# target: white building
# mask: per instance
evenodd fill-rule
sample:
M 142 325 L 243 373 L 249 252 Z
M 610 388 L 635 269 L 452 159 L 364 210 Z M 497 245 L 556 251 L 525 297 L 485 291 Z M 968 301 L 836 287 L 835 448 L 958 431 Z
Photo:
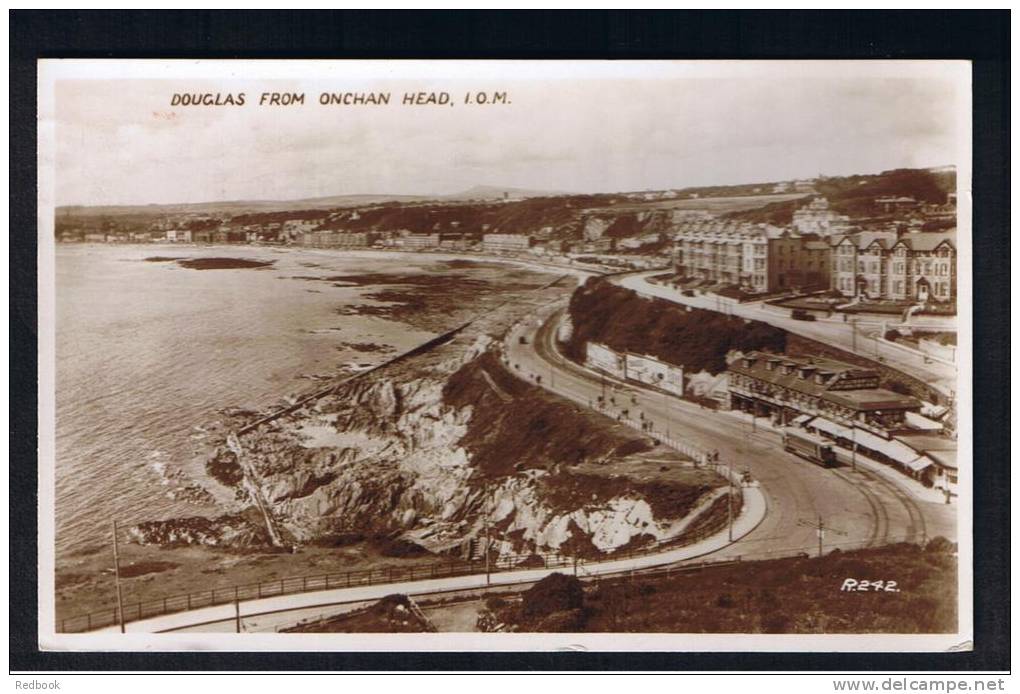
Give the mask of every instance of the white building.
M 482 241 L 483 249 L 487 252 L 525 252 L 532 246 L 532 240 L 529 235 L 515 234 L 506 234 L 494 233 L 492 234 L 484 234 Z
M 830 208 L 828 200 L 823 197 L 816 197 L 809 204 L 794 211 L 792 225 L 800 234 L 817 234 L 821 236 L 827 236 L 838 233 L 848 233 L 850 226 L 849 217 L 838 213 Z

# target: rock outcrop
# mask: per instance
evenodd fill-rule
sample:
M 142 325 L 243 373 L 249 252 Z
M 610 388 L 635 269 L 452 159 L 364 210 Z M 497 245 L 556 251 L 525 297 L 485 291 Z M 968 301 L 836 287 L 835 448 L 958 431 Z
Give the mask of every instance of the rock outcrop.
M 486 518 L 502 553 L 592 550 L 605 553 L 637 541 L 667 540 L 679 536 L 688 522 L 715 499 L 712 481 L 677 480 L 675 470 L 683 466 L 681 459 L 600 415 L 586 412 L 514 377 L 503 367 L 498 350 L 486 336 L 463 336 L 426 360 L 381 371 L 340 387 L 336 392 L 242 439 L 245 461 L 276 525 L 290 543 L 303 544 L 353 536 L 399 536 L 435 552 L 465 553 L 471 539 L 481 535 Z M 265 541 L 265 533 L 239 533 L 232 516 L 178 528 L 149 526 L 135 534 L 139 541 L 232 545 Z M 660 467 L 663 459 L 674 468 L 658 482 L 687 492 L 684 503 L 654 510 L 623 472 L 654 450 Z M 247 496 L 238 480 L 242 469 L 223 447 L 211 457 L 208 466 L 222 482 L 233 485 L 242 504 Z M 573 474 L 579 466 L 595 466 L 585 477 Z M 589 478 L 599 482 L 590 489 L 583 486 Z M 220 522 L 227 524 L 221 533 L 213 529 Z

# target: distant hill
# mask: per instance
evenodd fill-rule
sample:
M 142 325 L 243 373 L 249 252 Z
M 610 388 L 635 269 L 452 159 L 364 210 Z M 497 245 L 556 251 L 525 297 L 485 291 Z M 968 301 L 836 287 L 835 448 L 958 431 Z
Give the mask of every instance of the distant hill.
M 947 201 L 947 194 L 956 190 L 956 167 L 947 166 L 927 169 L 896 169 L 874 174 L 817 178 L 813 184 L 817 195 L 828 199 L 832 208 L 853 218 L 864 218 L 882 215 L 875 203 L 875 199 L 883 197 L 910 197 L 920 202 L 942 204 Z M 790 200 L 767 205 L 758 209 L 733 212 L 728 217 L 754 222 L 764 222 L 781 225 L 791 224 L 793 211 L 804 204 L 802 200 Z
M 502 199 L 505 195 L 511 198 L 528 198 L 565 196 L 574 194 L 561 191 L 544 191 L 518 188 L 477 185 L 465 191 L 440 197 L 447 200 L 475 200 Z
M 506 193 L 510 198 L 526 198 L 560 196 L 566 193 L 529 190 L 508 187 L 504 188 L 479 185 L 459 193 L 444 195 L 412 195 L 356 194 L 303 198 L 288 200 L 247 200 L 215 201 L 195 203 L 101 206 L 63 206 L 55 208 L 57 215 L 118 217 L 123 216 L 173 214 L 235 214 L 279 212 L 294 210 L 324 210 L 375 205 L 386 203 L 408 203 L 502 199 Z
M 359 194 L 286 200 L 241 200 L 192 203 L 109 206 L 64 206 L 56 208 L 57 217 L 63 215 L 78 216 L 107 216 L 112 217 L 142 215 L 185 214 L 224 214 L 233 215 L 260 212 L 278 212 L 292 210 L 320 209 L 325 210 L 338 208 L 377 204 L 386 202 L 407 203 L 441 199 L 437 197 Z

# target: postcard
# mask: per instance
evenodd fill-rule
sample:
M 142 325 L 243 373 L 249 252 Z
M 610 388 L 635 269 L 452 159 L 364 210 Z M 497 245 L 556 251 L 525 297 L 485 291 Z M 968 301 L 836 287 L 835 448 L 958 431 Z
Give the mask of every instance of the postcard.
M 834 61 L 44 60 L 39 63 L 40 647 L 51 650 L 512 651 L 939 651 L 972 649 L 972 452 L 971 325 L 971 65 L 964 61 Z

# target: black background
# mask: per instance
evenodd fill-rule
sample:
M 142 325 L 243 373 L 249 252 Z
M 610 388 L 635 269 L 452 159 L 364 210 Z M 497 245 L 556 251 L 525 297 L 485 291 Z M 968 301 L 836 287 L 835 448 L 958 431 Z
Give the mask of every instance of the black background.
M 1008 369 L 1009 281 L 1009 11 L 740 11 L 697 12 L 561 11 L 528 12 L 434 11 L 426 12 L 10 11 L 10 280 L 10 668 L 16 671 L 73 670 L 449 670 L 453 669 L 586 670 L 1007 670 L 1009 666 L 1009 373 Z M 973 652 L 938 654 L 446 653 L 251 653 L 46 653 L 37 650 L 37 501 L 36 122 L 36 59 L 52 57 L 108 58 L 529 58 L 652 59 L 932 58 L 973 60 L 973 130 L 974 446 L 974 602 L 975 644 Z

